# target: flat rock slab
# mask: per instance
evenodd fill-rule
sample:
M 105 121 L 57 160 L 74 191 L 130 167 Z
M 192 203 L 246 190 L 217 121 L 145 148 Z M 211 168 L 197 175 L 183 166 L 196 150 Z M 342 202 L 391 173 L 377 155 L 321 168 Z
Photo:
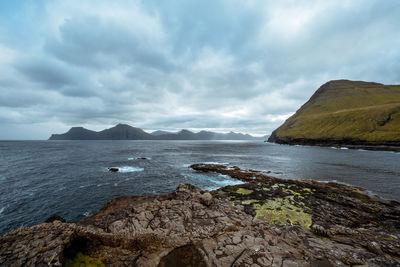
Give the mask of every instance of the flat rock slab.
M 203 191 L 191 185 L 181 184 L 173 193 L 146 197 L 122 197 L 112 200 L 99 212 L 77 223 L 64 223 L 57 221 L 28 228 L 20 228 L 0 237 L 0 266 L 55 266 L 79 264 L 92 264 L 99 266 L 305 266 L 347 266 L 351 265 L 400 266 L 400 215 L 398 203 L 367 195 L 360 189 L 340 185 L 278 179 L 256 171 L 244 171 L 237 168 L 215 165 L 193 165 L 197 171 L 213 171 L 229 175 L 248 182 L 242 185 L 225 187 L 211 192 Z

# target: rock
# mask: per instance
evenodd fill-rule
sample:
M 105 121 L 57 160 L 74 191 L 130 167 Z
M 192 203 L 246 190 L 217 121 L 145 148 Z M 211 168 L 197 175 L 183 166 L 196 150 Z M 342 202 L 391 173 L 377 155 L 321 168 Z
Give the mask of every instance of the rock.
M 54 214 L 52 215 L 43 222 L 47 223 L 51 223 L 57 221 L 64 223 L 67 221 L 65 219 L 61 217 L 56 214 Z
M 200 202 L 205 205 L 208 206 L 209 206 L 213 203 L 213 199 L 212 195 L 208 192 L 205 193 L 200 196 Z
M 325 237 L 328 237 L 329 235 L 327 230 L 322 226 L 317 224 L 313 224 L 311 227 L 312 232 L 316 234 L 317 235 Z
M 107 169 L 111 172 L 118 172 L 119 170 L 119 168 L 111 167 Z
M 163 195 L 136 197 L 121 197 L 111 200 L 99 212 L 76 223 L 47 223 L 27 228 L 20 228 L 0 237 L 0 266 L 58 266 L 88 262 L 96 266 L 285 266 L 343 266 L 364 264 L 370 266 L 400 266 L 399 228 L 400 212 L 396 203 L 382 202 L 378 199 L 365 197 L 360 190 L 342 185 L 280 179 L 267 176 L 258 172 L 244 171 L 227 167 L 200 165 L 196 167 L 220 172 L 245 181 L 250 177 L 257 177 L 248 183 L 222 188 L 212 192 L 205 192 L 192 185 L 180 184 L 174 192 Z M 50 221 L 60 222 L 55 215 Z M 321 238 L 321 233 L 333 233 Z

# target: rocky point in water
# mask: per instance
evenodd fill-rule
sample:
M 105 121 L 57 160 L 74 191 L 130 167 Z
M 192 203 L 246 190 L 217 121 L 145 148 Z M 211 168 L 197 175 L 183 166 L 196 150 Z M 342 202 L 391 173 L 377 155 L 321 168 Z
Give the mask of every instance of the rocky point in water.
M 64 223 L 58 220 L 27 228 L 20 228 L 0 237 L 0 266 L 76 266 L 82 264 L 97 266 L 372 266 L 400 266 L 400 203 L 368 194 L 361 189 L 333 183 L 324 183 L 306 180 L 288 180 L 271 177 L 262 172 L 217 165 L 196 164 L 190 167 L 200 172 L 214 172 L 229 175 L 246 183 L 207 192 L 187 184 L 180 184 L 176 191 L 168 194 L 142 197 L 121 197 L 110 201 L 97 213 L 79 222 Z

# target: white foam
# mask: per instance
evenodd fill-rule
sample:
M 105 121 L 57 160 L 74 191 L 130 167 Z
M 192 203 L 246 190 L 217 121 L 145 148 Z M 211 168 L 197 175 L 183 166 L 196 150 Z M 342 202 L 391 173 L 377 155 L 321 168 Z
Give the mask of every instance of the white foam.
M 79 186 L 79 188 L 83 188 L 91 186 L 92 185 L 83 185 Z
M 122 166 L 120 167 L 116 167 L 114 168 L 118 168 L 118 172 L 124 173 L 137 172 L 144 171 L 144 168 L 137 167 L 131 166 Z
M 210 179 L 210 181 L 221 187 L 227 186 L 230 185 L 237 185 L 245 183 L 239 180 L 229 179 L 224 180 L 220 180 Z
M 91 215 L 92 214 L 88 211 L 86 211 L 82 214 L 86 217 L 87 217 Z
M 186 176 L 197 180 L 201 179 L 202 181 L 206 180 L 208 185 L 206 190 L 214 190 L 224 186 L 233 185 L 243 184 L 244 182 L 241 181 L 230 177 L 231 176 L 220 174 L 217 175 L 219 176 L 214 177 L 201 174 L 188 174 L 184 176 Z
M 111 184 L 109 183 L 102 183 L 104 184 L 101 183 L 96 185 L 98 186 L 96 187 L 100 187 L 101 186 Z
M 0 210 L 0 214 L 2 214 L 5 209 L 5 207 L 1 207 Z
M 208 186 L 210 187 L 205 187 L 204 190 L 211 191 L 221 188 L 218 186 Z
M 134 160 L 134 158 L 130 157 L 129 156 L 128 160 Z
M 226 166 L 230 164 L 228 163 L 215 162 L 209 161 L 211 162 L 204 162 L 201 164 L 205 164 L 220 165 L 225 165 Z
M 344 150 L 348 150 L 350 148 L 344 147 L 340 147 L 340 149 Z

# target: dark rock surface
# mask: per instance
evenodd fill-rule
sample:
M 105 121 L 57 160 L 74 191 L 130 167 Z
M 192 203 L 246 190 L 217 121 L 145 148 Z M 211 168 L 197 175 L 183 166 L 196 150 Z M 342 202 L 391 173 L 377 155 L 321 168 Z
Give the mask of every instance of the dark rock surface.
M 225 187 L 211 192 L 203 191 L 191 185 L 182 184 L 171 194 L 142 197 L 122 197 L 109 201 L 106 206 L 97 213 L 77 223 L 62 223 L 58 220 L 29 228 L 21 228 L 0 237 L 0 266 L 70 265 L 77 262 L 91 262 L 101 266 L 307 266 L 400 266 L 400 218 L 399 203 L 385 200 L 367 194 L 360 189 L 337 184 L 277 179 L 255 171 L 243 171 L 238 168 L 215 165 L 192 165 L 197 171 L 212 171 L 229 175 L 247 182 L 241 185 Z
M 56 214 L 54 214 L 52 215 L 43 222 L 47 223 L 51 223 L 56 221 L 63 222 L 63 223 L 67 221 L 66 220 L 60 216 Z

